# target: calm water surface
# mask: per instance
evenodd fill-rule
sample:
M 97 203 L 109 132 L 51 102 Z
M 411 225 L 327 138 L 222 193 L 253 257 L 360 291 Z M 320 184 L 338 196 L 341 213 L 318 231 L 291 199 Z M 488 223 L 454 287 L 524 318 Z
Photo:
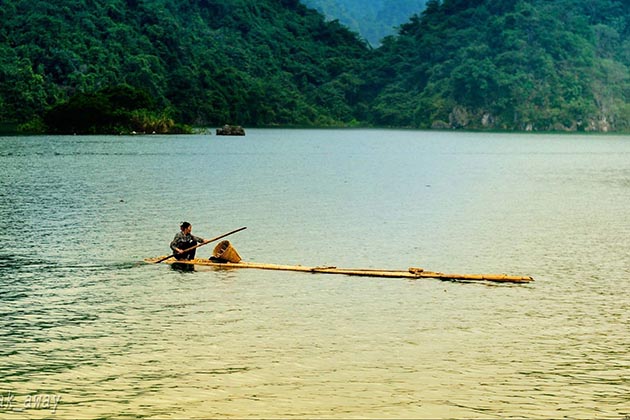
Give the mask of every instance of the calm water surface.
M 621 418 L 630 416 L 630 227 L 630 137 L 526 135 L 373 130 L 248 130 L 247 137 L 185 136 L 0 137 L 0 418 L 47 417 L 61 418 L 132 417 L 158 418 L 207 417 Z M 169 242 L 184 219 L 193 223 L 193 232 L 208 238 L 246 225 L 248 229 L 229 238 L 244 260 L 269 263 L 403 269 L 412 266 L 447 272 L 500 272 L 535 276 L 530 285 L 503 285 L 422 280 L 412 281 L 249 270 L 230 271 L 199 268 L 192 273 L 141 263 L 143 258 L 167 254 Z M 210 255 L 210 246 L 198 250 L 201 256 Z

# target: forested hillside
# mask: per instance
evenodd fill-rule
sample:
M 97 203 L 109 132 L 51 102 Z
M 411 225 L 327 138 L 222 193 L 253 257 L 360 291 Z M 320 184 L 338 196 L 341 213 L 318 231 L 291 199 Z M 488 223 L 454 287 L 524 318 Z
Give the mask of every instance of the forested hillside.
M 399 36 L 387 39 L 370 68 L 374 71 L 364 78 L 375 82 L 370 118 L 372 123 L 399 126 L 455 128 L 486 128 L 526 130 L 630 130 L 630 2 L 614 0 L 443 0 L 430 0 L 424 13 L 403 26 Z
M 368 50 L 366 44 L 337 22 L 326 23 L 322 16 L 295 0 L 54 0 L 13 0 L 0 2 L 0 121 L 27 121 L 42 115 L 47 108 L 80 92 L 93 92 L 121 85 L 128 85 L 147 93 L 159 109 L 164 109 L 176 120 L 189 123 L 214 125 L 228 123 L 248 125 L 331 125 L 352 121 L 360 67 Z
M 421 13 L 427 0 L 303 0 L 304 4 L 321 12 L 330 20 L 337 19 L 352 30 L 358 33 L 373 46 L 378 46 L 384 37 L 395 34 L 397 27 L 408 21 L 412 15 Z
M 146 125 L 159 127 L 170 119 L 185 123 L 207 125 L 239 124 L 249 126 L 334 126 L 365 125 L 425 128 L 523 130 L 630 131 L 630 3 L 619 0 L 428 0 L 425 10 L 402 25 L 399 34 L 385 38 L 382 46 L 374 50 L 337 22 L 326 22 L 322 15 L 293 0 L 15 0 L 0 3 L 0 123 L 23 123 L 64 132 L 55 124 L 84 109 L 103 127 L 114 127 L 112 120 L 149 121 Z

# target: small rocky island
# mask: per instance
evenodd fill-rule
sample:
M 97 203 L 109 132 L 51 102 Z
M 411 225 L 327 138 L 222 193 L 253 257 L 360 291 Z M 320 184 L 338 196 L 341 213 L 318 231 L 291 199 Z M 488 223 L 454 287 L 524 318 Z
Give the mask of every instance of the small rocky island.
M 229 136 L 243 136 L 245 135 L 245 131 L 243 127 L 241 126 L 236 125 L 236 126 L 226 124 L 222 127 L 216 129 L 216 135 Z

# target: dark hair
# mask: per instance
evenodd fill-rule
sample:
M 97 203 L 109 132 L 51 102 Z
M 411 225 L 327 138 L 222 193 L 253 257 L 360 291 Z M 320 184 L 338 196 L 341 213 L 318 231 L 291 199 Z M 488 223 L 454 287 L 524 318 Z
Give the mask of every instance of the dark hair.
M 190 226 L 192 225 L 188 222 L 181 222 L 180 227 L 180 228 L 182 231 L 186 229 Z

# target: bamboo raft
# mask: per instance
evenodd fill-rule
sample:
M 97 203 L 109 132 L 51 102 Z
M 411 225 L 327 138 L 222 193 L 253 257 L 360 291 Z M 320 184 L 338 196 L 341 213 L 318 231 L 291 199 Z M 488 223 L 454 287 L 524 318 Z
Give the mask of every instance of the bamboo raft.
M 412 267 L 407 270 L 361 269 L 338 268 L 333 266 L 319 266 L 313 267 L 298 265 L 290 265 L 270 264 L 250 262 L 215 262 L 209 259 L 177 260 L 172 258 L 166 259 L 163 255 L 162 257 L 150 258 L 143 260 L 148 263 L 158 263 L 162 261 L 169 264 L 174 264 L 195 265 L 213 267 L 223 269 L 231 269 L 244 268 L 270 270 L 293 271 L 299 272 L 329 274 L 337 274 L 353 276 L 417 279 L 424 278 L 431 278 L 445 280 L 472 281 L 483 281 L 509 283 L 527 283 L 533 281 L 533 278 L 529 276 L 516 276 L 504 274 L 453 274 L 429 271 L 419 268 Z

